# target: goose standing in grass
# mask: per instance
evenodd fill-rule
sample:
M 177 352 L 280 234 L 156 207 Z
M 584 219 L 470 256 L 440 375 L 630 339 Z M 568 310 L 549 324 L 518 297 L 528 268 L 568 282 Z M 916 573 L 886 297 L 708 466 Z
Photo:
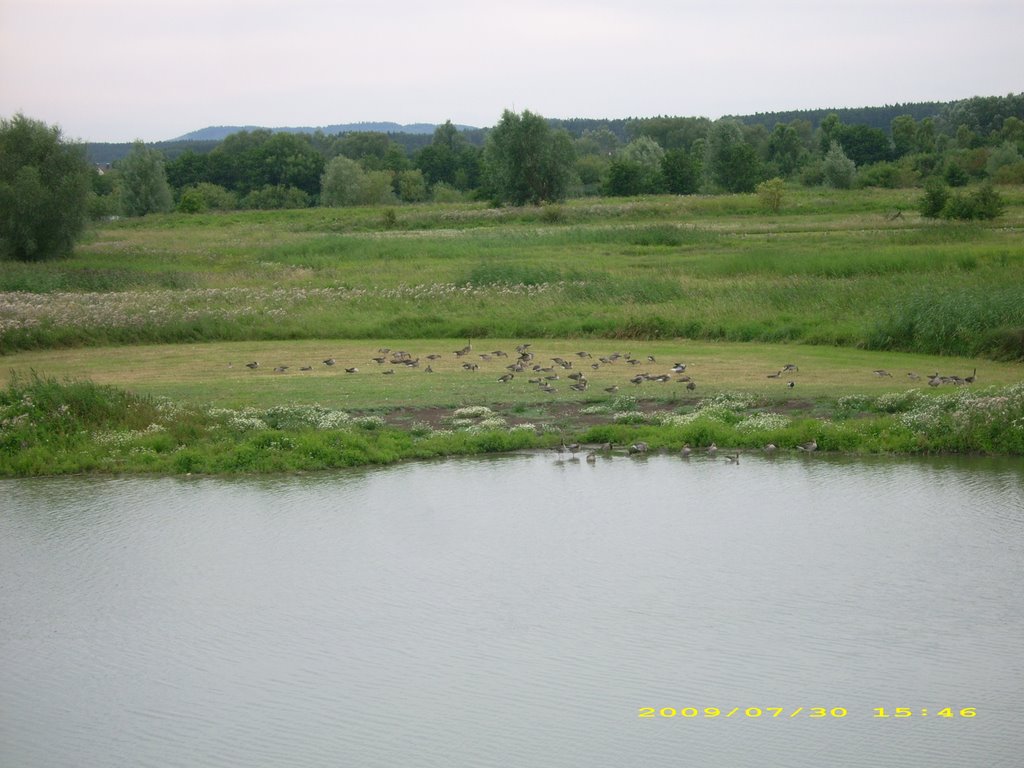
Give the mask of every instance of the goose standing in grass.
M 964 377 L 963 381 L 966 383 L 971 384 L 976 381 L 976 368 L 974 368 L 972 373 L 969 377 Z

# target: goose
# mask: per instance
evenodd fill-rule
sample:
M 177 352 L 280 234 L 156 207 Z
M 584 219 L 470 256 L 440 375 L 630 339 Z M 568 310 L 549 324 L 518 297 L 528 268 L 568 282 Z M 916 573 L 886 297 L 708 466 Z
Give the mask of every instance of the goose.
M 812 439 L 811 441 L 801 444 L 797 446 L 798 450 L 806 452 L 813 452 L 818 449 L 818 445 L 815 439 Z
M 717 444 L 713 441 L 707 448 L 707 453 L 710 455 L 715 455 L 718 450 Z
M 726 455 L 725 457 L 730 464 L 737 464 L 738 466 L 740 456 L 738 452 L 737 454 L 733 455 Z
M 680 362 L 676 362 L 672 367 L 672 372 L 677 373 L 684 373 L 687 367 L 687 364 Z
M 323 364 L 329 367 L 335 365 L 336 363 L 336 359 L 332 357 L 323 360 Z
M 284 373 L 288 370 L 290 366 L 282 365 L 281 365 L 274 368 L 274 371 L 280 373 Z
M 581 449 L 581 443 L 575 442 L 567 446 L 566 446 L 570 452 L 574 455 Z
M 969 384 L 975 382 L 976 378 L 976 368 L 974 368 L 972 373 L 969 377 L 964 377 L 963 381 Z
M 309 371 L 313 370 L 313 366 L 302 366 L 301 368 L 300 366 L 300 371 Z
M 508 373 L 499 377 L 497 380 L 500 383 L 506 383 L 510 381 L 514 378 L 514 373 Z
M 604 392 L 605 391 L 611 394 L 618 392 L 619 388 L 616 384 L 612 386 L 604 388 Z
M 877 369 L 873 371 L 874 375 L 881 377 L 892 377 L 891 373 L 884 369 Z
M 627 451 L 631 454 L 642 453 L 648 453 L 649 447 L 647 443 L 642 441 L 630 445 Z
M 260 364 L 256 361 L 252 361 L 245 364 L 246 367 L 252 370 L 258 369 L 259 365 Z
M 589 387 L 585 381 L 581 381 L 570 385 L 570 389 L 580 392 L 587 391 L 585 390 Z
M 920 376 L 914 372 L 908 372 L 907 375 L 912 381 L 916 381 L 920 380 Z
M 432 373 L 434 372 L 431 365 L 428 364 L 424 370 L 427 373 Z
M 800 370 L 797 365 L 789 363 L 790 364 L 786 364 L 782 370 L 785 372 L 796 372 Z
M 358 372 L 358 368 L 356 367 L 349 367 L 345 368 L 345 373 L 353 373 Z
M 687 443 L 681 448 L 680 452 L 683 457 L 689 457 L 692 453 L 692 449 L 691 444 Z
M 691 380 L 686 384 L 686 388 L 691 391 L 695 390 L 696 386 L 695 382 Z
M 592 451 L 587 453 L 586 458 L 587 463 L 596 463 L 597 456 L 596 452 Z
M 795 381 L 789 380 L 791 381 L 788 381 L 786 386 L 791 389 L 795 387 Z
M 767 443 L 763 448 L 764 452 L 771 453 L 777 450 L 777 446 L 773 443 Z
M 389 369 L 382 372 L 383 375 L 394 375 L 395 371 L 393 369 Z

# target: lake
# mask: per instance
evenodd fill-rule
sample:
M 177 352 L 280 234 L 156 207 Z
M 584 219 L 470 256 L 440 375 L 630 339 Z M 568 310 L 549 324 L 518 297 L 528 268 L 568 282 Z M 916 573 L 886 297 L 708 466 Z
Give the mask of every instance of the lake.
M 722 766 L 727 768 L 946 765 L 1018 768 L 1024 749 L 1024 468 L 1019 460 L 742 456 L 738 464 L 702 456 L 600 457 L 593 463 L 547 452 L 273 478 L 55 478 L 0 481 L 0 765 L 24 768 L 67 766 L 241 766 L 482 767 Z

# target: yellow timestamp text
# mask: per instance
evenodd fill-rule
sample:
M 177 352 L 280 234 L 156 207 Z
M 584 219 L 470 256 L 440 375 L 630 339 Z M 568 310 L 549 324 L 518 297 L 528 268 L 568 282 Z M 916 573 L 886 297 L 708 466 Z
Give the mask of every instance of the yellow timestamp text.
M 682 718 L 686 719 L 739 718 L 783 718 L 842 719 L 850 715 L 850 710 L 845 707 L 761 707 L 754 706 L 745 708 L 739 707 L 725 708 L 713 707 L 639 707 L 637 711 L 638 718 Z M 893 708 L 879 707 L 871 710 L 873 718 L 877 719 L 918 717 L 955 718 L 973 718 L 977 716 L 977 707 L 957 708 L 946 706 L 929 708 L 925 707 L 912 708 L 900 707 Z M 854 711 L 854 715 L 863 714 Z

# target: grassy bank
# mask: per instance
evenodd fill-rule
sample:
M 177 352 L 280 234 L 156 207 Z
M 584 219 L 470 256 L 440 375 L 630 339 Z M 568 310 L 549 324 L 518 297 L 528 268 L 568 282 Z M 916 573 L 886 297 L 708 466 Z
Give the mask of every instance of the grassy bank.
M 588 404 L 494 408 L 466 406 L 413 412 L 411 423 L 397 425 L 383 415 L 356 414 L 315 405 L 279 405 L 266 408 L 227 408 L 187 406 L 91 382 L 32 376 L 14 376 L 0 395 L 0 475 L 15 476 L 73 473 L 237 473 L 307 471 L 455 455 L 555 447 L 579 441 L 593 446 L 612 442 L 617 453 L 642 440 L 654 451 L 678 452 L 686 443 L 699 450 L 713 443 L 727 451 L 793 450 L 813 439 L 820 450 L 868 453 L 970 453 L 1016 455 L 1024 454 L 1024 385 L 973 389 L 962 386 L 937 394 L 915 389 L 879 395 L 849 395 L 796 404 L 791 400 L 735 392 L 676 403 L 643 404 L 632 395 L 618 395 Z

